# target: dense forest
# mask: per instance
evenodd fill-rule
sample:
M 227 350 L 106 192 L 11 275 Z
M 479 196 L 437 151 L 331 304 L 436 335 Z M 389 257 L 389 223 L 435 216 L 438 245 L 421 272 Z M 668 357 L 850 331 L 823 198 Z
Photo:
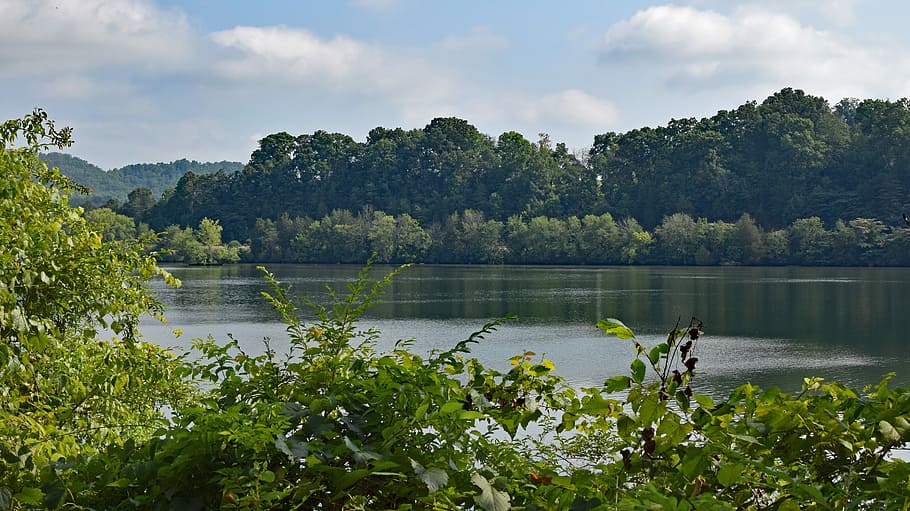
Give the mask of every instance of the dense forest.
M 243 168 L 243 163 L 226 161 L 216 162 L 200 162 L 183 159 L 167 163 L 132 164 L 106 171 L 80 158 L 57 152 L 50 152 L 41 155 L 41 159 L 52 167 L 58 167 L 64 175 L 91 189 L 91 194 L 76 194 L 80 201 L 88 200 L 95 205 L 109 205 L 123 202 L 130 192 L 138 188 L 147 188 L 156 197 L 161 195 L 165 190 L 174 188 L 179 179 L 188 172 L 199 174 L 207 174 L 220 171 L 235 172 Z
M 57 129 L 42 110 L 0 125 L 0 303 L 0 509 L 211 510 L 485 510 L 672 510 L 731 511 L 737 509 L 907 510 L 910 465 L 898 455 L 910 443 L 910 389 L 888 385 L 892 374 L 861 390 L 809 376 L 797 396 L 744 383 L 724 397 L 700 393 L 701 372 L 713 370 L 699 344 L 705 325 L 696 318 L 671 326 L 666 337 L 641 338 L 618 319 L 604 318 L 595 326 L 626 345 L 631 361 L 627 374 L 604 374 L 604 385 L 584 389 L 557 374 L 554 362 L 529 351 L 512 356 L 504 370 L 486 366 L 470 352 L 508 318 L 486 324 L 449 348 L 418 355 L 414 338 L 381 351 L 376 329 L 364 329 L 357 320 L 378 300 L 397 273 L 374 278 L 368 265 L 348 287 L 349 293 L 300 311 L 288 288 L 266 272 L 267 300 L 286 327 L 287 337 L 253 351 L 235 337 L 194 339 L 192 352 L 175 352 L 143 339 L 139 321 L 151 316 L 164 321 L 163 308 L 146 284 L 155 277 L 175 286 L 180 283 L 145 252 L 141 240 L 107 241 L 65 195 L 74 183 L 38 160 L 38 150 L 69 145 L 71 129 Z M 206 218 L 199 224 L 199 242 L 217 243 L 219 223 Z M 10 148 L 21 132 L 30 146 Z
M 191 229 L 207 218 L 218 222 L 225 237 L 250 247 L 244 256 L 255 261 L 313 262 L 362 261 L 371 251 L 388 261 L 602 264 L 625 263 L 688 264 L 910 264 L 910 238 L 901 214 L 910 209 L 910 102 L 906 100 L 845 99 L 832 106 L 825 100 L 788 87 L 760 102 L 750 102 L 707 118 L 673 119 L 664 126 L 597 135 L 588 153 L 575 154 L 543 133 L 535 143 L 512 131 L 492 138 L 460 118 L 436 118 L 421 130 L 374 128 L 362 143 L 345 134 L 320 131 L 295 137 L 285 132 L 265 136 L 242 171 L 205 174 L 189 172 L 157 199 L 145 189 L 134 190 L 125 204 L 111 208 L 159 230 Z

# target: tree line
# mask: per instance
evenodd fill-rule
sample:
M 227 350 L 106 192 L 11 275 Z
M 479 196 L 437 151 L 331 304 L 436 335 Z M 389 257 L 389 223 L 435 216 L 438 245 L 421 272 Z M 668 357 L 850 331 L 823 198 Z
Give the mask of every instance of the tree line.
M 435 262 L 493 262 L 717 264 L 908 264 L 901 213 L 910 209 L 910 100 L 844 99 L 832 107 L 825 99 L 787 88 L 759 103 L 753 102 L 700 119 L 673 119 L 664 126 L 597 135 L 588 153 L 575 154 L 543 133 L 535 143 L 512 131 L 493 139 L 460 118 L 436 118 L 421 130 L 374 128 L 363 143 L 343 134 L 322 131 L 296 136 L 281 132 L 264 137 L 242 171 L 203 174 L 189 172 L 158 198 L 146 188 L 133 189 L 125 203 L 107 205 L 157 230 L 198 226 L 204 217 L 219 220 L 225 238 L 251 247 L 248 257 L 256 261 L 362 261 L 361 254 L 375 244 L 383 254 L 388 221 L 412 231 L 414 222 L 431 238 L 407 256 L 390 254 L 389 259 Z M 585 240 L 592 222 L 607 215 L 625 235 L 624 243 L 605 242 L 609 250 L 597 256 Z M 734 226 L 751 224 L 759 234 L 746 235 L 744 226 L 731 238 Z M 694 229 L 684 236 L 674 234 L 681 225 Z M 380 212 L 391 220 L 373 221 Z M 491 244 L 478 247 L 478 238 Z
M 360 263 L 371 257 L 378 263 L 554 264 L 581 265 L 662 264 L 681 265 L 836 265 L 857 266 L 910 264 L 910 228 L 887 226 L 879 220 L 864 218 L 836 222 L 830 229 L 817 217 L 799 219 L 782 229 L 764 231 L 748 213 L 733 222 L 698 220 L 684 213 L 671 214 L 649 232 L 633 219 L 615 220 L 610 213 L 562 219 L 540 216 L 528 219 L 515 215 L 504 222 L 485 218 L 483 213 L 469 209 L 424 227 L 408 214 L 394 215 L 366 208 L 357 213 L 338 209 L 319 219 L 282 215 L 276 220 L 258 218 L 245 244 L 235 240 L 223 242 L 220 222 L 204 217 L 196 227 L 168 225 L 152 247 L 162 261 L 195 264 L 215 264 L 243 262 L 312 263 Z M 96 208 L 85 215 L 110 240 L 126 240 L 149 232 L 149 227 L 108 208 Z
M 711 397 L 698 391 L 704 356 L 699 343 L 706 327 L 697 317 L 670 327 L 668 335 L 649 342 L 617 319 L 604 319 L 595 326 L 629 346 L 629 373 L 605 376 L 604 384 L 581 389 L 556 373 L 554 362 L 532 352 L 516 353 L 503 371 L 487 366 L 471 354 L 471 346 L 488 338 L 505 319 L 489 323 L 448 349 L 416 354 L 412 338 L 381 352 L 376 329 L 361 329 L 357 319 L 379 300 L 396 273 L 373 279 L 369 266 L 328 304 L 310 303 L 303 313 L 287 288 L 266 272 L 266 298 L 286 326 L 287 340 L 273 344 L 267 336 L 258 352 L 236 337 L 195 339 L 192 353 L 177 353 L 142 338 L 140 320 L 150 315 L 163 321 L 163 307 L 146 285 L 154 277 L 178 287 L 179 282 L 144 252 L 141 239 L 108 240 L 65 195 L 75 184 L 38 160 L 38 150 L 69 145 L 70 130 L 56 128 L 41 111 L 0 124 L 0 309 L 0 509 L 210 510 L 365 509 L 579 510 L 632 509 L 724 510 L 745 509 L 908 509 L 910 465 L 894 454 L 910 444 L 910 389 L 888 385 L 891 375 L 861 390 L 809 376 L 797 396 L 744 383 L 726 396 Z M 192 231 L 198 243 L 217 243 L 218 223 L 209 219 Z M 29 146 L 11 146 L 21 136 Z
M 243 168 L 243 163 L 226 161 L 216 162 L 204 162 L 182 159 L 167 163 L 150 163 L 132 164 L 106 171 L 80 158 L 58 152 L 49 152 L 40 155 L 40 159 L 51 167 L 58 167 L 63 174 L 90 189 L 90 193 L 81 193 L 74 191 L 74 197 L 80 202 L 84 202 L 94 207 L 106 206 L 115 208 L 121 205 L 130 192 L 140 189 L 147 189 L 152 197 L 152 202 L 166 190 L 172 188 L 182 176 L 188 172 L 207 174 L 222 170 L 226 172 L 236 172 Z

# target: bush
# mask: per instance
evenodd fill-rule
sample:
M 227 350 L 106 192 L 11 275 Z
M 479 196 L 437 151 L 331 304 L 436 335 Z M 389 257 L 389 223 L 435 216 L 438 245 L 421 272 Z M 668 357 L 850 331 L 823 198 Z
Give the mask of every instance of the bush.
M 389 354 L 374 351 L 376 332 L 357 328 L 358 317 L 376 301 L 395 274 L 373 281 L 366 267 L 344 296 L 334 296 L 328 306 L 307 302 L 314 318 L 304 321 L 285 288 L 266 272 L 272 290 L 264 295 L 288 327 L 289 350 L 279 354 L 266 342 L 263 355 L 244 354 L 236 341 L 195 340 L 201 359 L 190 362 L 141 339 L 136 328 L 141 313 L 160 314 L 160 306 L 142 284 L 157 274 L 173 280 L 142 252 L 141 242 L 106 242 L 66 200 L 67 180 L 36 159 L 43 135 L 59 146 L 68 143 L 69 131 L 56 131 L 41 111 L 0 126 L 0 211 L 5 219 L 0 230 L 0 509 L 483 509 L 487 511 L 560 509 L 906 509 L 910 504 L 910 465 L 890 455 L 910 441 L 910 391 L 890 388 L 887 379 L 862 391 L 808 377 L 798 396 L 743 384 L 721 403 L 693 391 L 703 326 L 697 318 L 671 329 L 665 342 L 645 348 L 629 327 L 612 318 L 597 326 L 631 345 L 635 356 L 628 375 L 610 377 L 601 388 L 575 389 L 553 373 L 553 363 L 532 353 L 519 354 L 506 373 L 487 368 L 470 356 L 470 348 L 501 324 L 494 321 L 449 350 L 418 357 L 403 340 Z M 19 134 L 29 146 L 8 150 Z
M 170 353 L 142 340 L 137 328 L 140 316 L 148 313 L 160 317 L 161 308 L 143 282 L 158 275 L 176 284 L 171 276 L 157 268 L 153 259 L 143 253 L 141 240 L 103 242 L 102 234 L 85 220 L 82 209 L 69 206 L 66 192 L 77 186 L 37 159 L 39 151 L 51 145 L 62 147 L 69 144 L 69 130 L 57 130 L 41 110 L 0 126 L 0 262 L 0 504 L 0 510 L 44 506 L 54 508 L 67 499 L 56 473 L 107 448 L 133 441 L 146 442 L 151 432 L 167 424 L 162 406 L 181 406 L 193 391 L 183 380 L 185 366 Z M 21 137 L 27 145 L 18 149 L 11 146 Z

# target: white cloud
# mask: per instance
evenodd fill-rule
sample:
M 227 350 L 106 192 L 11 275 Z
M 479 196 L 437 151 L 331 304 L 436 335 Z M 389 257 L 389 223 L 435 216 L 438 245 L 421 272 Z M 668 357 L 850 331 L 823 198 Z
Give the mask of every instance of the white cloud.
M 498 96 L 494 95 L 473 99 L 462 109 L 472 113 L 472 117 L 484 122 L 504 123 L 513 122 L 538 125 L 542 128 L 549 126 L 569 126 L 602 129 L 613 124 L 617 118 L 617 107 L 610 101 L 599 98 L 577 89 L 569 89 L 535 97 L 520 95 Z
M 222 46 L 239 50 L 246 58 L 229 61 L 223 64 L 223 70 L 232 76 L 242 78 L 261 77 L 263 72 L 291 79 L 308 80 L 327 80 L 336 81 L 348 79 L 364 68 L 372 68 L 380 64 L 382 56 L 380 51 L 347 37 L 337 36 L 331 40 L 323 40 L 306 30 L 283 27 L 262 27 L 240 26 L 230 30 L 213 33 L 211 39 Z
M 629 19 L 612 25 L 604 35 L 601 60 L 605 65 L 634 68 L 659 77 L 670 88 L 711 89 L 733 85 L 742 89 L 766 91 L 785 86 L 804 88 L 833 100 L 847 95 L 861 97 L 888 95 L 903 95 L 910 76 L 910 64 L 902 48 L 862 48 L 833 32 L 821 30 L 802 24 L 790 16 L 768 11 L 760 7 L 741 7 L 728 16 L 714 11 L 676 6 L 658 6 L 639 11 Z
M 0 18 L 0 76 L 39 76 L 54 73 L 88 70 L 110 65 L 137 64 L 147 68 L 170 67 L 186 63 L 191 52 L 190 31 L 183 15 L 177 12 L 161 10 L 146 0 L 1 0 L 3 14 Z
M 428 65 L 418 58 L 402 52 L 397 52 L 341 35 L 328 39 L 320 38 L 308 30 L 277 26 L 263 27 L 239 26 L 229 30 L 212 33 L 211 38 L 217 44 L 240 53 L 240 57 L 223 61 L 217 66 L 226 77 L 243 80 L 273 80 L 293 84 L 306 84 L 314 88 L 335 93 L 379 94 L 395 99 L 423 100 L 447 95 L 454 84 L 446 71 Z
M 599 129 L 612 125 L 617 120 L 617 107 L 610 101 L 598 98 L 580 90 L 570 89 L 547 95 L 532 104 L 530 114 L 533 119 L 547 124 L 551 123 L 555 125 L 577 125 Z
M 125 84 L 108 81 L 99 80 L 92 77 L 80 74 L 66 74 L 48 78 L 40 83 L 39 88 L 41 94 L 53 99 L 76 100 L 119 97 L 131 95 L 135 92 L 132 88 Z
M 801 17 L 805 15 L 814 15 L 838 25 L 848 25 L 856 20 L 857 9 L 859 8 L 859 0 L 763 0 L 759 2 L 755 0 L 731 2 L 748 6 L 760 6 L 765 9 L 785 13 L 797 17 Z M 726 0 L 727 5 L 732 3 Z

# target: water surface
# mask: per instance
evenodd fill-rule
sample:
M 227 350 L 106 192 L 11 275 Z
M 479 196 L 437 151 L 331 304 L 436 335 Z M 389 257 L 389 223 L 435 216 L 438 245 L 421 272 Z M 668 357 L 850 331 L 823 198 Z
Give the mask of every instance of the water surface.
M 885 372 L 897 372 L 896 383 L 910 384 L 905 319 L 910 298 L 910 269 L 865 268 L 725 267 L 545 267 L 417 265 L 399 275 L 378 304 L 365 315 L 361 325 L 380 329 L 379 349 L 389 349 L 397 340 L 414 338 L 413 350 L 422 353 L 451 347 L 490 320 L 514 313 L 520 319 L 502 326 L 473 350 L 487 364 L 506 369 L 509 357 L 530 350 L 554 360 L 559 373 L 578 385 L 599 385 L 607 377 L 626 373 L 633 354 L 628 342 L 601 335 L 593 326 L 601 318 L 616 317 L 633 327 L 645 345 L 657 343 L 680 320 L 684 325 L 693 315 L 705 322 L 705 336 L 699 342 L 698 389 L 718 396 L 747 381 L 766 387 L 774 385 L 790 390 L 797 389 L 805 375 L 836 379 L 857 387 L 878 381 Z M 168 325 L 144 322 L 145 337 L 167 345 L 189 345 L 189 338 L 210 335 L 223 340 L 230 331 L 248 350 L 261 350 L 264 336 L 280 351 L 287 343 L 282 323 L 259 293 L 267 288 L 260 271 L 250 264 L 215 267 L 181 267 L 169 269 L 184 283 L 177 291 L 156 283 L 160 298 L 167 304 Z M 306 295 L 323 304 L 329 299 L 327 285 L 343 296 L 360 267 L 343 265 L 275 265 L 268 268 L 297 295 Z M 380 276 L 394 267 L 375 267 L 373 273 Z M 176 341 L 169 331 L 183 329 L 184 336 Z

